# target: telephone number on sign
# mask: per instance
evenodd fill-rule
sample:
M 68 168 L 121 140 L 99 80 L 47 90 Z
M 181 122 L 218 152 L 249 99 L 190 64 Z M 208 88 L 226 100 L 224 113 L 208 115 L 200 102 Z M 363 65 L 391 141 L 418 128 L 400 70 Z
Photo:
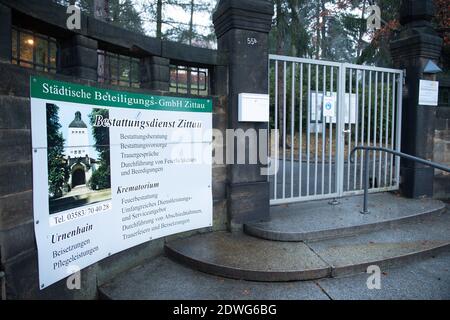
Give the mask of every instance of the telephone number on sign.
M 105 202 L 85 207 L 69 210 L 59 215 L 50 217 L 50 225 L 56 225 L 75 220 L 88 216 L 96 214 L 105 212 L 111 210 L 112 205 L 110 200 L 109 202 Z

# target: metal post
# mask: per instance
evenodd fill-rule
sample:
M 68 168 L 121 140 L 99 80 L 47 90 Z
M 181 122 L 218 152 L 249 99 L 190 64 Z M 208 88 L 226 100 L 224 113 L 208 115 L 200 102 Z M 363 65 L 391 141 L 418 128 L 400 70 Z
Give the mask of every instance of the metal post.
M 337 205 L 341 203 L 336 199 L 338 198 L 334 198 L 327 203 L 330 205 Z
M 0 271 L 0 300 L 6 300 L 6 286 L 5 273 L 2 271 Z
M 369 183 L 369 150 L 367 149 L 365 150 L 364 159 L 364 182 L 363 180 L 364 186 L 364 199 L 363 210 L 359 212 L 361 212 L 361 214 L 368 214 L 369 212 L 367 208 L 368 193 Z

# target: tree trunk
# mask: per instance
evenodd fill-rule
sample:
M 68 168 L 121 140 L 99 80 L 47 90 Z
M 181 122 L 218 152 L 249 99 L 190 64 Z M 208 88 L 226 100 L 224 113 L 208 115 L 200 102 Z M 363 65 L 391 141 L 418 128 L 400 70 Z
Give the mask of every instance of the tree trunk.
M 278 76 L 276 80 L 276 84 L 274 84 L 278 86 L 278 94 L 277 96 L 278 104 L 276 107 L 278 110 L 278 122 L 279 138 L 278 143 L 282 148 L 283 128 L 284 121 L 283 106 L 283 102 L 284 78 L 283 76 L 284 68 L 282 63 L 278 63 Z M 285 55 L 284 49 L 285 45 L 284 40 L 285 36 L 283 28 L 283 18 L 282 5 L 281 0 L 276 0 L 276 10 L 277 18 L 276 16 L 277 32 L 277 42 L 276 53 L 279 55 Z
M 359 32 L 357 48 L 357 60 L 360 58 L 362 50 L 362 39 L 364 30 L 364 26 L 362 21 L 364 20 L 364 16 L 366 7 L 367 0 L 364 0 L 363 2 L 363 6 L 361 16 L 361 24 Z
M 94 0 L 94 18 L 103 21 L 108 21 L 109 13 L 109 0 Z M 107 60 L 105 51 L 99 51 L 100 55 L 98 55 L 98 63 L 97 70 L 99 81 L 104 82 L 108 79 L 110 79 L 108 67 L 109 64 Z
M 189 31 L 189 37 L 188 39 L 189 45 L 192 45 L 193 33 L 193 24 L 194 6 L 194 0 L 191 0 L 190 5 L 190 14 Z
M 156 37 L 159 39 L 163 38 L 162 37 L 162 0 L 157 0 L 156 26 Z
M 325 0 L 321 0 L 321 13 L 323 12 L 321 28 L 321 51 L 322 53 L 321 58 L 323 59 L 328 58 L 328 47 L 326 39 L 327 39 L 326 34 L 326 25 L 327 17 L 325 14 L 325 9 L 326 11 L 325 4 Z

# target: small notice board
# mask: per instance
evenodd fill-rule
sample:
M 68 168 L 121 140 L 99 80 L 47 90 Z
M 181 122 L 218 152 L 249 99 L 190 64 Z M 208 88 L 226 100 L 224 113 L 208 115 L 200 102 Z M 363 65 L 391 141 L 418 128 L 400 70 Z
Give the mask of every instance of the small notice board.
M 419 105 L 430 106 L 438 106 L 438 98 L 439 86 L 439 82 L 437 81 L 420 80 L 419 89 Z

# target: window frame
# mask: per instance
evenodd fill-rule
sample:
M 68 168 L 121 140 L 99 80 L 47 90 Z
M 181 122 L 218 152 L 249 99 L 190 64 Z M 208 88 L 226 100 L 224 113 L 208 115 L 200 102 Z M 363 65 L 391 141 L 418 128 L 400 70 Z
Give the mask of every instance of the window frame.
M 171 64 L 169 69 L 170 75 L 170 80 L 169 91 L 177 93 L 194 95 L 201 96 L 207 96 L 210 94 L 209 75 L 209 69 L 207 68 L 187 66 L 183 65 L 175 64 Z M 182 84 L 180 87 L 179 75 L 180 71 L 186 72 L 186 85 Z M 194 82 L 198 86 L 193 89 L 192 82 L 192 73 L 197 73 L 197 81 Z M 200 81 L 201 75 L 203 75 L 204 80 L 201 84 Z M 175 79 L 173 82 L 172 75 L 175 72 Z M 202 84 L 202 86 L 199 85 Z
M 114 77 L 112 74 L 112 65 L 110 62 L 108 65 L 108 74 L 110 75 L 105 76 L 100 74 L 97 69 L 98 82 L 103 83 L 125 87 L 129 87 L 140 88 L 139 68 L 140 60 L 132 56 L 125 55 L 113 52 L 99 49 L 97 52 L 97 60 L 102 56 L 108 58 L 114 62 L 117 73 Z M 120 73 L 122 69 L 122 62 L 125 62 L 129 68 L 128 80 L 121 77 Z M 133 81 L 133 72 L 135 68 L 137 73 L 137 80 Z M 121 84 L 126 82 L 126 85 Z
M 50 36 L 34 32 L 34 31 L 18 27 L 13 25 L 11 29 L 11 64 L 17 65 L 22 67 L 49 73 L 56 73 L 59 69 L 60 63 L 59 55 L 60 51 L 60 47 L 57 39 Z M 33 40 L 32 55 L 32 60 L 26 60 L 22 59 L 21 54 L 21 49 L 23 45 L 21 43 L 21 39 L 22 35 L 26 35 L 31 36 Z M 41 64 L 36 61 L 37 40 L 43 40 L 47 42 L 46 46 L 47 54 L 46 64 Z M 52 44 L 54 45 L 55 51 L 55 62 L 53 67 L 52 65 Z M 13 49 L 14 42 L 15 40 L 15 47 Z M 16 54 L 14 56 L 14 49 Z

